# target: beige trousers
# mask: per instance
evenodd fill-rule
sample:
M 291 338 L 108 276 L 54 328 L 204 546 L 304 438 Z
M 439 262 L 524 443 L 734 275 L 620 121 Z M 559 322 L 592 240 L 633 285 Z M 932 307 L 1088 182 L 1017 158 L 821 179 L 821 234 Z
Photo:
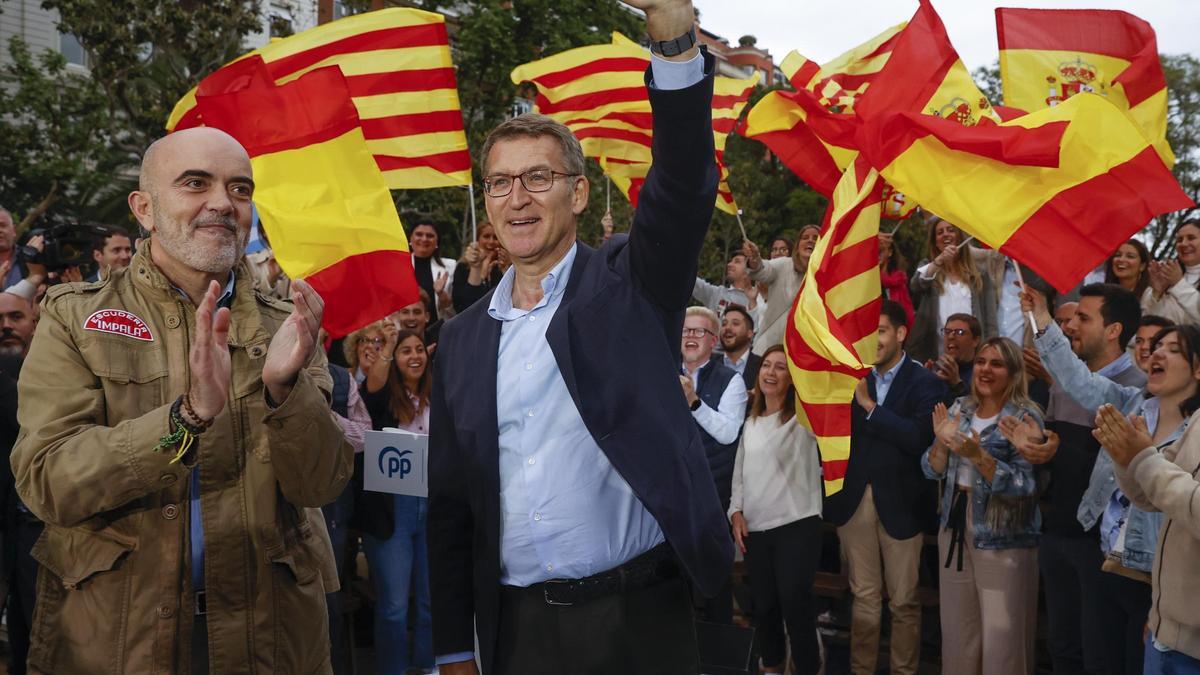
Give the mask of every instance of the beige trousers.
M 922 535 L 903 540 L 894 539 L 885 531 L 877 512 L 869 484 L 857 509 L 849 521 L 836 530 L 849 568 L 849 584 L 853 597 L 851 636 L 851 672 L 855 675 L 874 675 L 879 648 L 883 589 L 886 584 L 892 618 L 890 652 L 890 674 L 895 675 L 915 675 L 919 665 L 921 609 L 917 593 L 919 559 L 922 546 Z
M 942 630 L 942 673 L 958 675 L 1018 675 L 1034 673 L 1038 574 L 1036 548 L 1020 548 L 1001 550 L 987 550 L 974 548 L 971 518 L 968 513 L 962 572 L 958 571 L 956 558 L 948 568 L 940 569 L 940 614 Z M 950 544 L 950 532 L 943 530 L 938 538 L 940 560 L 945 562 Z

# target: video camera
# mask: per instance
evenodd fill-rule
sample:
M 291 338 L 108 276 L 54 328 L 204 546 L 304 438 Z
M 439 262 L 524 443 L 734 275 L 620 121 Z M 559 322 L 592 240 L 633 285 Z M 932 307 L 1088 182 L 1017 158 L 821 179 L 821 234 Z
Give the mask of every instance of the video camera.
M 92 252 L 93 243 L 97 237 L 103 237 L 113 234 L 109 228 L 75 222 L 56 222 L 45 227 L 30 230 L 24 239 L 26 243 L 32 236 L 42 235 L 44 243 L 43 252 L 24 244 L 21 249 L 23 259 L 46 267 L 48 271 L 61 271 L 71 267 L 87 267 L 94 263 Z

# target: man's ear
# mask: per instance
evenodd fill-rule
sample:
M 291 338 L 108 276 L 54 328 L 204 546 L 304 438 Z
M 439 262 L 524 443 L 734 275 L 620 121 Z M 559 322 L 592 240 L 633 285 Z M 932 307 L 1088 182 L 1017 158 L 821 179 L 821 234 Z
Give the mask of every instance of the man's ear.
M 133 214 L 143 229 L 149 233 L 154 232 L 154 221 L 152 213 L 152 201 L 148 192 L 138 190 L 131 192 L 128 196 L 128 203 Z
M 906 340 L 908 332 L 907 326 L 899 326 L 896 330 L 897 338 L 899 343 L 903 344 Z

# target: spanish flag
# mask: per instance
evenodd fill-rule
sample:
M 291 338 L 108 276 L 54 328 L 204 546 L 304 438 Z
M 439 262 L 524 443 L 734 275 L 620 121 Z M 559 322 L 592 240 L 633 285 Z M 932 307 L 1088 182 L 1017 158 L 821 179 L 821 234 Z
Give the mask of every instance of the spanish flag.
M 1073 97 L 1060 104 L 999 124 L 972 117 L 984 105 L 972 106 L 962 95 L 967 83 L 950 88 L 951 81 L 966 74 L 928 0 L 924 0 L 895 47 L 891 57 L 856 108 L 861 122 L 855 145 L 888 182 L 928 210 L 958 225 L 984 243 L 1027 265 L 1061 291 L 1066 292 L 1130 236 L 1142 229 L 1152 217 L 1193 205 L 1132 119 L 1103 97 L 1091 95 Z
M 261 57 L 273 82 L 283 85 L 315 69 L 336 65 L 344 76 L 367 146 L 390 189 L 414 189 L 470 185 L 471 169 L 445 20 L 441 14 L 413 9 L 390 8 L 341 19 L 273 42 L 240 58 Z M 167 123 L 167 130 L 207 124 L 196 104 L 196 90 L 190 91 L 176 105 Z M 227 65 L 209 77 L 225 78 Z
M 785 332 L 785 348 L 798 399 L 797 417 L 818 439 L 826 496 L 841 490 L 850 453 L 851 407 L 855 386 L 868 372 L 875 359 L 881 299 L 878 246 L 882 183 L 876 171 L 860 156 L 849 164 L 834 192 L 802 286 L 792 307 L 792 319 Z
M 338 67 L 317 68 L 283 85 L 275 85 L 259 56 L 237 61 L 222 76 L 227 88 L 209 94 L 205 86 L 196 96 L 196 110 L 207 126 L 222 129 L 236 138 L 250 154 L 256 185 L 254 201 L 280 267 L 292 278 L 304 278 L 319 292 L 327 305 L 322 324 L 333 338 L 341 337 L 419 298 L 408 245 L 389 190 L 365 140 L 347 82 Z
M 1168 98 L 1165 78 L 1159 57 L 1154 30 L 1148 23 L 1129 13 L 1117 10 L 1063 10 L 998 8 L 995 12 L 1000 53 L 1000 71 L 1006 105 L 1032 112 L 1056 105 L 1079 93 L 1093 93 L 1102 96 L 1133 118 L 1169 169 L 1174 163 L 1174 156 L 1166 140 Z
M 647 49 L 614 31 L 611 43 L 576 48 L 519 66 L 511 72 L 513 83 L 532 82 L 536 87 L 536 111 L 567 125 L 580 141 L 585 155 L 597 159 L 614 184 L 634 204 L 650 165 L 653 130 L 651 110 L 643 75 L 651 63 Z M 714 140 L 718 163 L 723 167 L 723 156 L 728 134 L 733 131 L 757 81 L 757 76 L 739 79 L 718 76 L 714 82 L 713 111 Z M 722 168 L 716 207 L 733 214 L 737 208 L 727 181 L 728 169 Z

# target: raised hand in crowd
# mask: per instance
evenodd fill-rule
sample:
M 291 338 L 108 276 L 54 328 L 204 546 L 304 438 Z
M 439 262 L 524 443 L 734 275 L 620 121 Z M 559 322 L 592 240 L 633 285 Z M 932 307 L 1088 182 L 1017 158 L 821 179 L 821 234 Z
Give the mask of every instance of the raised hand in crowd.
M 1049 309 L 1045 295 L 1027 286 L 1021 290 L 1019 295 L 1021 303 L 1022 312 L 1026 314 L 1033 312 L 1035 322 L 1039 330 L 1045 329 L 1053 319 Z
M 935 434 L 935 439 L 930 452 L 929 460 L 931 468 L 938 473 L 943 473 L 946 469 L 948 459 L 949 447 L 946 439 L 952 442 L 957 441 L 958 416 L 951 418 L 944 403 L 937 403 L 934 408 L 932 415 L 932 421 Z
M 876 402 L 870 397 L 867 379 L 865 377 L 859 380 L 855 388 L 854 396 L 855 400 L 868 414 L 872 412 L 876 406 Z
M 297 279 L 292 282 L 291 288 L 292 312 L 270 341 L 263 367 L 262 380 L 267 390 L 268 400 L 276 405 L 282 404 L 290 394 L 300 372 L 310 361 L 319 342 L 318 336 L 325 305 L 321 297 L 307 282 Z M 210 287 L 210 293 L 215 286 L 215 282 Z
M 1127 467 L 1132 460 L 1145 449 L 1153 447 L 1154 444 L 1143 416 L 1131 415 L 1128 419 L 1112 404 L 1104 404 L 1097 410 L 1096 427 L 1091 433 L 1108 452 L 1115 463 L 1122 467 Z
M 1166 260 L 1164 261 L 1151 261 L 1148 268 L 1150 285 L 1156 298 L 1160 297 L 1183 278 L 1183 268 L 1177 260 Z
M 940 268 L 944 268 L 950 265 L 957 255 L 958 245 L 954 244 L 946 244 L 942 251 L 937 255 L 933 261 L 933 264 Z
M 749 537 L 748 525 L 741 511 L 737 511 L 731 517 L 731 521 L 732 531 L 735 543 L 743 555 L 746 553 L 747 549 L 745 542 Z
M 449 306 L 453 303 L 450 294 L 445 290 L 449 280 L 449 274 L 445 270 L 439 273 L 434 281 L 433 287 L 437 300 L 438 306 Z
M 603 240 L 606 241 L 610 239 L 614 232 L 614 225 L 611 211 L 606 211 L 601 219 L 601 223 L 603 230 Z
M 749 270 L 756 271 L 762 266 L 762 259 L 760 251 L 756 244 L 748 240 L 744 240 L 742 251 L 746 259 L 746 265 Z
M 1044 464 L 1050 461 L 1056 455 L 1059 445 L 1059 436 L 1053 431 L 1047 430 L 1043 431 L 1030 416 L 1022 419 L 1012 416 L 1004 416 L 998 423 L 999 430 L 1003 437 L 1011 443 L 1026 460 L 1035 465 Z
M 926 361 L 924 367 L 946 383 L 951 388 L 957 387 L 961 383 L 961 379 L 958 362 L 952 355 L 944 353 L 935 360 L 931 359 Z
M 894 233 L 881 232 L 878 234 L 879 248 L 879 263 L 881 267 L 885 267 L 892 254 L 894 243 Z
M 25 264 L 27 272 L 26 279 L 30 283 L 36 286 L 44 282 L 47 278 L 47 271 L 45 265 L 27 260 L 26 259 Z M 26 244 L 26 246 L 36 249 L 39 253 L 44 251 L 44 235 L 37 235 L 30 238 Z M 0 278 L 6 278 L 8 272 L 12 261 L 5 261 L 0 268 Z
M 1025 347 L 1023 350 L 1023 358 L 1029 378 L 1034 379 L 1041 380 L 1052 386 L 1053 384 L 1053 378 L 1046 369 L 1041 360 L 1037 349 L 1032 347 Z

